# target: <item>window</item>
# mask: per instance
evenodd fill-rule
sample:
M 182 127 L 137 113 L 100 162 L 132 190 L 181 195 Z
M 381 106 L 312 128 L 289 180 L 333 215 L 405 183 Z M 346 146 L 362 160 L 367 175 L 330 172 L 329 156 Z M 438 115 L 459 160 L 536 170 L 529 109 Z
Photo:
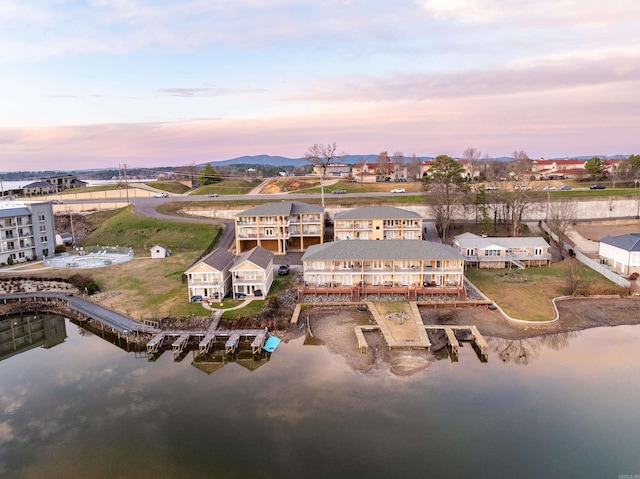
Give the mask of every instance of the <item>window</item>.
M 485 250 L 485 256 L 500 256 L 500 251 L 498 250 Z
M 48 241 L 48 237 L 46 236 L 41 236 L 41 241 L 42 243 L 46 243 Z
M 45 216 L 44 214 L 40 214 L 38 215 L 38 219 L 40 222 L 44 222 L 45 220 Z
M 41 233 L 45 233 L 46 231 L 46 225 L 40 225 L 39 229 Z
M 543 255 L 543 248 L 535 248 L 534 253 L 535 256 L 539 256 Z

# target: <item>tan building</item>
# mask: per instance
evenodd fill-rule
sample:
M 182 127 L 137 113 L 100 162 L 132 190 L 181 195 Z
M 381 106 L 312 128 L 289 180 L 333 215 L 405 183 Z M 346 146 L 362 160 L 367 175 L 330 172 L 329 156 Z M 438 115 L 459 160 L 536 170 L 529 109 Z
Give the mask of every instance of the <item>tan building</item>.
M 382 240 L 386 239 L 393 240 L 422 240 L 422 219 L 419 214 L 398 208 L 387 206 L 368 206 L 354 209 L 339 213 L 334 216 L 334 240 Z
M 242 212 L 236 215 L 235 229 L 236 237 L 236 253 L 241 254 L 257 246 L 264 248 L 278 255 L 283 255 L 290 251 L 305 251 L 309 246 L 323 243 L 324 231 L 324 208 L 300 202 L 283 201 L 275 203 L 266 203 Z
M 231 268 L 234 264 L 235 256 L 226 250 L 218 248 L 198 261 L 185 272 L 188 282 L 188 297 L 191 298 L 199 296 L 203 299 L 222 299 L 231 291 L 232 283 Z
M 260 247 L 255 247 L 236 258 L 234 265 L 230 269 L 232 276 L 232 285 L 234 298 L 240 298 L 246 296 L 266 297 L 273 282 L 273 254 L 265 249 Z
M 348 295 L 352 301 L 360 301 L 363 295 L 402 294 L 412 301 L 437 294 L 454 295 L 458 298 L 466 298 L 466 291 L 464 285 L 464 257 L 450 246 L 434 242 L 406 240 L 396 241 L 386 241 L 364 240 L 362 241 L 337 241 L 311 247 L 302 257 L 304 286 L 300 290 L 300 294 L 337 294 Z

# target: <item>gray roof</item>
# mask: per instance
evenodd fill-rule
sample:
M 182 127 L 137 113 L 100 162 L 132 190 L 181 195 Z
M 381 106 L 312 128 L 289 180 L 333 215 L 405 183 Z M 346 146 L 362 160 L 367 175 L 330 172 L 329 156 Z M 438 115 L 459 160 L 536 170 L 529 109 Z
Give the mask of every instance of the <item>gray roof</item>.
M 26 207 L 20 206 L 13 208 L 0 208 L 0 218 L 4 218 L 31 215 L 31 211 Z
M 186 272 L 188 272 L 198 265 L 204 263 L 210 266 L 218 271 L 222 271 L 225 267 L 232 263 L 233 263 L 235 256 L 231 253 L 225 249 L 221 248 L 217 248 L 199 261 L 189 268 Z
M 450 246 L 434 242 L 414 240 L 343 240 L 310 246 L 302 257 L 302 261 L 325 260 L 423 260 L 427 259 L 444 260 L 463 260 L 463 256 Z
M 315 212 L 320 213 L 324 213 L 324 208 L 320 206 L 300 202 L 290 201 L 283 201 L 281 202 L 266 203 L 244 211 L 235 215 L 236 216 L 288 216 L 292 214 L 311 213 Z
M 541 237 L 483 237 L 475 235 L 471 236 L 466 234 L 456 236 L 454 243 L 463 248 L 471 248 L 484 249 L 494 247 L 499 247 L 504 249 L 517 248 L 528 248 L 537 247 L 548 248 L 549 244 Z
M 252 249 L 242 254 L 235 259 L 235 263 L 232 269 L 244 262 L 248 261 L 264 269 L 268 268 L 272 261 L 274 256 L 271 252 L 266 249 L 259 246 L 257 246 Z
M 348 220 L 371 219 L 418 219 L 422 217 L 417 213 L 394 207 L 388 206 L 366 206 L 334 214 L 334 220 Z
M 607 236 L 601 239 L 600 242 L 606 244 L 613 246 L 626 251 L 640 251 L 640 233 L 633 233 L 617 236 Z
M 51 188 L 52 186 L 51 184 L 43 181 L 37 181 L 26 185 L 22 188 Z

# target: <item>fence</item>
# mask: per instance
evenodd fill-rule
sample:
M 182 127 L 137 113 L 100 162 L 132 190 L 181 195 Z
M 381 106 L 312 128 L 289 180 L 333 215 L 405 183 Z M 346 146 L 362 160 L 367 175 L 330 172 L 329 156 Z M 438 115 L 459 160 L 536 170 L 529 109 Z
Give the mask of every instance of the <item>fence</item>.
M 631 288 L 631 283 L 627 280 L 604 266 L 598 262 L 588 257 L 582 253 L 574 250 L 575 258 L 587 266 L 621 287 L 627 288 Z M 547 224 L 545 222 L 541 222 L 541 226 L 558 245 L 559 238 L 558 235 L 551 231 Z

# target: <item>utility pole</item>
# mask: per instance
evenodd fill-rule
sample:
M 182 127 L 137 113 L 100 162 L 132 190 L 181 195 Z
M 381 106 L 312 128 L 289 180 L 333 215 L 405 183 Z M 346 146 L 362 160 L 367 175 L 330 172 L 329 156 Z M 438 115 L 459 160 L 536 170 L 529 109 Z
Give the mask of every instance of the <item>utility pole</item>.
M 72 245 L 75 245 L 75 239 L 73 221 L 72 216 L 72 212 L 70 207 L 68 207 L 69 217 L 70 221 L 70 225 L 72 237 Z
M 129 193 L 128 189 L 127 170 L 127 166 L 125 162 L 124 167 L 124 171 L 125 187 L 127 203 L 127 206 L 129 206 Z

